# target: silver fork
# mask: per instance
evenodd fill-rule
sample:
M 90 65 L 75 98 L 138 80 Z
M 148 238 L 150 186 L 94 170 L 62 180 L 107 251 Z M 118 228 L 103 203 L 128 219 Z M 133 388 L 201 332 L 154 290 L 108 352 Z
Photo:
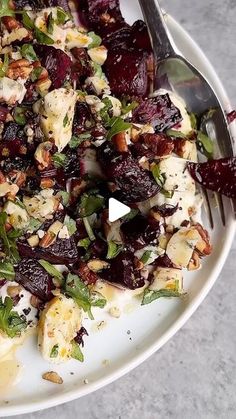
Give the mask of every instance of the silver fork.
M 177 48 L 170 34 L 164 19 L 158 0 L 139 0 L 140 5 L 148 28 L 153 48 L 155 66 L 154 91 L 160 88 L 165 88 L 170 89 L 178 94 L 185 101 L 188 111 L 201 115 L 205 113 L 210 109 L 215 109 L 211 116 L 205 120 L 204 129 L 207 134 L 214 140 L 214 158 L 226 157 L 230 157 L 234 155 L 234 145 L 227 122 L 226 115 L 218 98 L 213 89 L 204 77 L 181 53 Z M 205 198 L 206 210 L 210 225 L 214 229 L 214 224 L 212 206 L 212 202 L 206 189 L 202 192 Z M 223 225 L 226 225 L 226 217 L 223 200 L 220 194 L 214 193 Z M 236 213 L 236 202 L 231 200 L 234 216 Z

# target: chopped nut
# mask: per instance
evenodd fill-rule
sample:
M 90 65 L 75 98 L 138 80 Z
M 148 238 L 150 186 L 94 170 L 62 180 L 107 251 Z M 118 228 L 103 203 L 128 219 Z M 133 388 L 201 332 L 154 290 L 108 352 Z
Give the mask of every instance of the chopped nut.
M 56 239 L 56 235 L 52 232 L 51 231 L 47 231 L 43 238 L 40 240 L 39 245 L 40 247 L 45 248 L 49 247 L 50 245 L 54 243 Z
M 35 84 L 37 93 L 38 92 L 43 98 L 47 94 L 52 83 L 50 79 L 48 78 L 42 78 L 44 79 L 39 78 L 39 79 Z
M 169 233 L 173 234 L 174 230 L 174 226 L 170 224 L 166 226 L 166 232 Z
M 40 301 L 36 296 L 32 295 L 30 298 L 30 302 L 31 306 L 38 309 L 39 307 Z
M 37 149 L 36 149 L 34 157 L 38 163 L 38 167 L 40 171 L 44 170 L 46 168 L 50 165 L 51 161 L 51 156 L 50 152 L 52 148 L 52 143 L 48 141 L 47 141 L 38 145 Z
M 36 233 L 35 235 L 33 235 L 27 239 L 28 244 L 32 247 L 37 247 L 39 243 L 39 237 Z
M 10 32 L 21 27 L 22 27 L 21 23 L 14 18 L 15 17 L 10 16 L 6 16 L 2 18 L 2 21 L 8 31 Z
M 97 259 L 93 259 L 88 262 L 87 265 L 90 270 L 94 272 L 98 272 L 109 267 L 109 263 L 106 263 L 108 262 Z
M 52 188 L 54 186 L 55 182 L 53 179 L 48 178 L 45 178 L 41 179 L 40 183 L 40 187 L 43 189 Z
M 187 267 L 188 270 L 190 271 L 199 269 L 201 264 L 200 262 L 200 258 L 197 252 L 193 252 L 192 258 L 191 259 Z
M 126 152 L 128 151 L 128 147 L 126 141 L 126 137 L 125 132 L 121 132 L 113 136 L 112 140 L 115 147 L 117 151 L 122 152 Z
M 61 384 L 63 383 L 63 379 L 58 375 L 59 374 L 53 371 L 50 371 L 45 373 L 42 376 L 42 378 L 53 383 L 57 384 Z
M 16 80 L 19 78 L 23 79 L 27 79 L 29 76 L 33 69 L 33 67 L 30 62 L 26 59 L 22 59 L 14 61 L 13 62 L 9 64 L 8 69 L 6 75 L 11 79 Z
M 111 316 L 115 318 L 119 318 L 121 316 L 121 312 L 119 308 L 115 306 L 113 307 L 112 307 L 109 309 L 109 313 Z
M 19 285 L 17 286 L 9 286 L 7 287 L 7 291 L 8 297 L 9 295 L 12 299 L 13 298 L 19 295 L 22 289 L 23 288 Z

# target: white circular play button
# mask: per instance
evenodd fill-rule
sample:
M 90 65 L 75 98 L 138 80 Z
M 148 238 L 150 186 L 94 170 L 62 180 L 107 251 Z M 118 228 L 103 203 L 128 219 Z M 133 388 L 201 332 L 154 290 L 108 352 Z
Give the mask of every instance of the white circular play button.
M 109 208 L 108 206 L 109 212 L 109 221 L 112 222 L 113 222 L 121 218 L 131 212 L 131 208 L 117 200 L 113 198 L 110 198 L 109 201 Z

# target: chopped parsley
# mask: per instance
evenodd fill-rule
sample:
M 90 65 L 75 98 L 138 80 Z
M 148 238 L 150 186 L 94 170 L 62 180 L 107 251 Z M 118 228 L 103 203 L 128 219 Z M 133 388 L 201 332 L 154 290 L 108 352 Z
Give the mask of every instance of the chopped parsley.
M 11 338 L 15 337 L 20 335 L 22 331 L 26 328 L 27 324 L 25 319 L 19 315 L 16 311 L 13 311 L 13 300 L 9 297 L 5 297 L 5 298 L 4 302 L 1 296 L 0 299 L 0 330 L 5 333 Z
M 0 261 L 0 278 L 2 278 L 10 281 L 14 280 L 15 276 L 15 272 L 14 267 L 12 263 L 6 260 L 2 260 L 4 261 Z
M 90 319 L 93 319 L 93 316 L 91 310 L 92 307 L 97 307 L 104 308 L 106 304 L 106 300 L 100 293 L 96 292 L 91 292 L 82 280 L 78 276 L 69 273 L 66 280 L 65 289 L 65 293 L 69 296 L 74 299 L 74 300 L 78 305 L 80 307 L 89 315 Z
M 108 243 L 108 250 L 106 258 L 108 259 L 112 259 L 116 257 L 122 251 L 123 247 L 124 246 L 114 243 L 116 242 L 110 241 Z
M 57 358 L 59 350 L 59 347 L 57 343 L 56 345 L 54 345 L 52 349 L 50 354 L 50 358 Z
M 76 222 L 75 220 L 71 218 L 67 215 L 66 215 L 64 220 L 64 224 L 67 228 L 70 236 L 71 236 L 77 231 Z
M 107 134 L 107 139 L 110 140 L 111 140 L 113 136 L 121 132 L 123 132 L 130 128 L 133 125 L 130 123 L 126 122 L 120 117 L 112 117 L 109 122 L 110 128 Z
M 20 125 L 25 125 L 27 121 L 25 115 L 26 109 L 22 107 L 18 107 L 18 106 L 14 108 L 13 115 L 15 122 Z
M 1 212 L 3 213 L 0 213 L 0 240 L 2 241 L 4 253 L 5 253 L 7 260 L 13 263 L 17 262 L 20 259 L 17 247 L 16 240 L 21 236 L 22 232 L 18 230 L 13 229 L 9 231 L 6 231 L 5 225 L 7 221 L 7 215 L 5 212 Z
M 43 70 L 44 69 L 40 66 L 35 68 L 34 68 L 30 75 L 31 81 L 34 82 L 38 80 Z
M 144 293 L 141 305 L 145 305 L 149 304 L 154 301 L 160 298 L 181 297 L 179 296 L 183 295 L 177 290 L 169 289 L 161 289 L 156 291 L 154 290 L 146 289 L 144 292 Z
M 140 260 L 144 265 L 149 261 L 152 251 L 148 250 L 144 252 Z
M 91 134 L 89 133 L 83 133 L 77 136 L 72 136 L 70 141 L 69 143 L 69 147 L 72 149 L 76 148 L 85 141 L 91 139 Z
M 81 198 L 78 207 L 78 212 L 81 218 L 82 217 L 87 217 L 95 213 L 103 208 L 104 208 L 105 202 L 105 198 L 99 195 L 94 195 L 92 194 L 84 193 Z
M 57 168 L 64 167 L 66 165 L 67 161 L 67 157 L 66 155 L 62 153 L 56 152 L 53 156 L 52 158 L 54 163 L 54 166 Z
M 91 39 L 92 37 L 92 42 L 89 44 L 88 49 L 89 49 L 100 46 L 102 41 L 101 37 L 96 34 L 92 31 L 93 32 L 88 32 L 87 36 L 88 35 Z
M 79 344 L 74 341 L 76 340 L 73 340 L 72 343 L 72 347 L 71 356 L 72 358 L 77 360 L 81 362 L 85 361 L 84 360 L 84 356 L 82 352 Z
M 14 14 L 14 10 L 12 10 L 9 6 L 10 1 L 8 0 L 1 0 L 0 3 L 0 20 L 3 17 L 8 16 L 10 17 L 16 15 Z

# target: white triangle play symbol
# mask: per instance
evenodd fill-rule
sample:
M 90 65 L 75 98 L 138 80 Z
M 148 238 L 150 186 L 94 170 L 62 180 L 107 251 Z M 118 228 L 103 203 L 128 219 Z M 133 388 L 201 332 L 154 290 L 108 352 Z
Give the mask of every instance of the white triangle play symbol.
M 113 222 L 128 214 L 131 210 L 128 206 L 113 198 L 110 198 L 109 201 L 109 221 L 112 222 Z

